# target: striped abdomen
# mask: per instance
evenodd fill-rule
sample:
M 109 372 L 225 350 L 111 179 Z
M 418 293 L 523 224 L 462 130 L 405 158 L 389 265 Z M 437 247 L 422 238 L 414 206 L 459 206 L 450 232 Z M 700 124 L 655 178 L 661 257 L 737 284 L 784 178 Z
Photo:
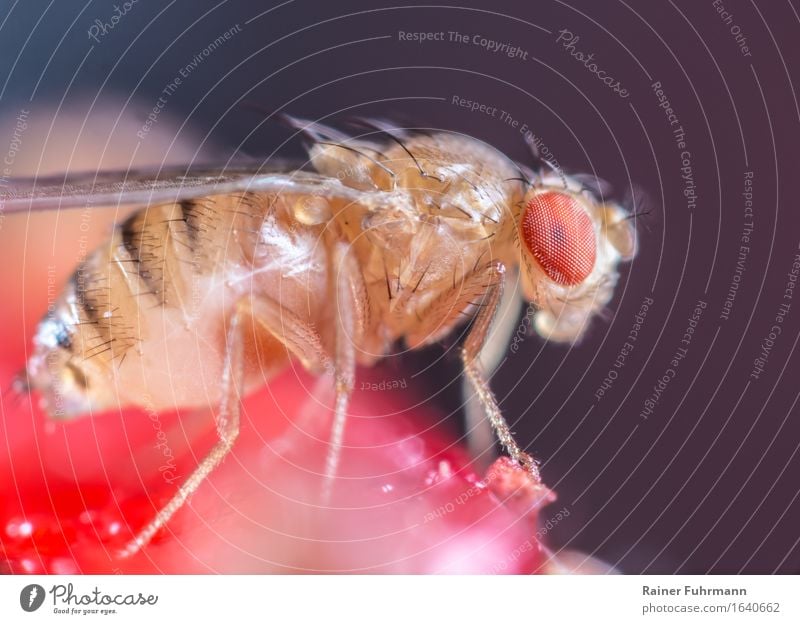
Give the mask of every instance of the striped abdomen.
M 329 324 L 330 307 L 325 304 L 327 281 L 326 250 L 319 237 L 320 228 L 298 225 L 286 208 L 299 198 L 261 194 L 211 197 L 144 208 L 131 215 L 114 233 L 110 241 L 91 254 L 71 278 L 58 311 L 69 338 L 68 350 L 87 380 L 102 378 L 109 389 L 94 388 L 94 392 L 121 402 L 160 408 L 215 404 L 225 349 L 225 323 L 240 298 L 263 294 L 279 300 L 286 309 L 323 329 Z M 254 321 L 248 340 L 249 384 L 256 385 L 287 361 L 286 349 Z

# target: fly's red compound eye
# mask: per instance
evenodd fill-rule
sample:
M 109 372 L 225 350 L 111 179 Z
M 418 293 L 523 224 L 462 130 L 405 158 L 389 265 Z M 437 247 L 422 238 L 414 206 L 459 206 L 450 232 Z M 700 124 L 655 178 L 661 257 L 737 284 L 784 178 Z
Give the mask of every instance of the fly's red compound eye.
M 592 220 L 586 211 L 572 195 L 559 192 L 546 192 L 537 194 L 529 201 L 522 218 L 522 234 L 527 248 L 550 279 L 559 284 L 570 286 L 581 283 L 593 271 L 596 255 L 596 240 Z

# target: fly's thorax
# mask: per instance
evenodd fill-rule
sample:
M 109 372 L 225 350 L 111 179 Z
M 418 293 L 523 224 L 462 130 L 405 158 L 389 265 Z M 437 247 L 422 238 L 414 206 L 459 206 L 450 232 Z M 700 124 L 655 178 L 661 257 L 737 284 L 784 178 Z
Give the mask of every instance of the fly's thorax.
M 435 133 L 393 136 L 377 134 L 375 140 L 354 139 L 336 143 L 325 141 L 315 143 L 310 150 L 310 161 L 318 171 L 358 190 L 388 192 L 379 209 L 391 209 L 390 204 L 396 204 L 395 210 L 407 213 L 411 217 L 425 214 L 452 221 L 453 229 L 478 234 L 477 224 L 489 229 L 510 215 L 510 201 L 517 183 L 511 179 L 520 176 L 513 163 L 499 152 L 476 139 L 456 134 Z
M 353 244 L 360 258 L 370 298 L 372 312 L 385 332 L 383 343 L 389 342 L 407 331 L 436 297 L 456 286 L 477 267 L 498 259 L 515 261 L 508 248 L 511 240 L 509 223 L 513 220 L 513 205 L 519 198 L 519 174 L 514 164 L 497 151 L 475 139 L 459 135 L 440 133 L 389 136 L 378 132 L 379 141 L 319 142 L 311 148 L 311 161 L 319 171 L 365 193 L 360 212 L 353 208 L 347 213 Z M 352 230 L 354 220 L 358 227 Z
M 450 220 L 428 214 L 397 215 L 390 211 L 379 211 L 365 215 L 362 239 L 369 242 L 362 267 L 366 284 L 370 293 L 370 304 L 378 316 L 379 324 L 386 332 L 386 343 L 404 336 L 418 324 L 432 302 L 453 289 L 458 289 L 465 278 L 478 268 L 483 267 L 497 257 L 500 251 L 492 246 L 493 238 L 480 223 L 474 223 L 471 230 L 464 227 L 455 227 Z

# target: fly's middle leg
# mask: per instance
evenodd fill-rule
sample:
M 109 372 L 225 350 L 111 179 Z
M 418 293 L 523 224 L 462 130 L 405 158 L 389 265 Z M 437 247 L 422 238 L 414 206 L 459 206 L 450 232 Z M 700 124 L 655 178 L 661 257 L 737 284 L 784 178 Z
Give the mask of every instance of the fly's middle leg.
M 329 253 L 332 270 L 330 282 L 330 291 L 333 297 L 335 315 L 334 348 L 334 372 L 336 387 L 335 411 L 325 466 L 325 480 L 323 485 L 322 502 L 325 506 L 329 503 L 338 469 L 344 441 L 344 433 L 350 397 L 355 383 L 356 347 L 366 331 L 367 317 L 367 293 L 359 267 L 352 254 L 348 254 L 349 244 L 341 238 L 332 238 L 329 243 Z
M 283 344 L 291 355 L 297 358 L 306 369 L 312 372 L 331 374 L 335 383 L 335 394 L 334 415 L 329 450 L 325 461 L 322 504 L 328 504 L 343 444 L 344 427 L 355 376 L 355 343 L 360 335 L 359 322 L 362 314 L 354 301 L 357 290 L 353 288 L 352 277 L 345 254 L 346 247 L 339 247 L 337 243 L 330 252 L 339 260 L 335 264 L 332 293 L 337 317 L 333 348 L 326 347 L 321 335 L 313 325 L 282 306 L 278 301 L 265 296 L 252 297 L 245 304 L 248 315 L 262 328 Z

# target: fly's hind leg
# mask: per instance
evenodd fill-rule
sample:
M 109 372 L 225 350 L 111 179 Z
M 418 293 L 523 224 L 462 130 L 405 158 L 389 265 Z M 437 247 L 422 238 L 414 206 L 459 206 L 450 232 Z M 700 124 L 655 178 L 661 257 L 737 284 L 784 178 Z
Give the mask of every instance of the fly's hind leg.
M 122 554 L 128 556 L 135 554 L 150 541 L 157 531 L 163 527 L 197 489 L 211 472 L 218 466 L 231 450 L 239 433 L 240 408 L 243 374 L 243 333 L 241 308 L 238 308 L 230 322 L 226 337 L 226 348 L 222 379 L 221 403 L 215 417 L 219 440 L 169 502 L 159 511 L 155 517 L 125 548 Z
M 132 555 L 148 543 L 159 529 L 165 525 L 230 451 L 239 433 L 239 403 L 241 395 L 243 372 L 244 337 L 260 329 L 265 331 L 285 347 L 287 352 L 297 358 L 307 370 L 318 373 L 334 367 L 330 356 L 323 345 L 322 338 L 313 326 L 282 306 L 279 302 L 265 296 L 251 296 L 240 301 L 228 328 L 226 351 L 222 384 L 222 398 L 220 408 L 216 418 L 219 441 L 168 503 L 125 549 L 124 554 Z M 337 382 L 337 414 L 340 405 L 347 406 L 347 401 L 340 398 L 341 391 Z
M 411 348 L 432 342 L 448 333 L 468 308 L 476 306 L 478 310 L 469 333 L 462 347 L 461 354 L 465 377 L 500 442 L 512 459 L 522 466 L 538 481 L 539 477 L 538 467 L 534 459 L 520 448 L 502 414 L 483 372 L 480 362 L 480 355 L 503 297 L 505 267 L 501 262 L 495 261 L 481 267 L 477 267 L 456 286 L 433 301 L 423 316 L 423 323 L 412 333 L 407 336 L 406 341 Z

